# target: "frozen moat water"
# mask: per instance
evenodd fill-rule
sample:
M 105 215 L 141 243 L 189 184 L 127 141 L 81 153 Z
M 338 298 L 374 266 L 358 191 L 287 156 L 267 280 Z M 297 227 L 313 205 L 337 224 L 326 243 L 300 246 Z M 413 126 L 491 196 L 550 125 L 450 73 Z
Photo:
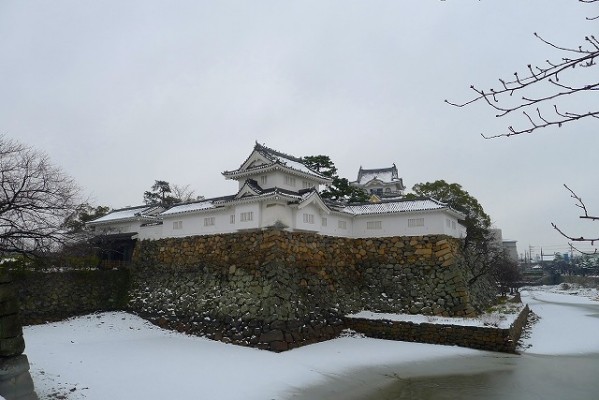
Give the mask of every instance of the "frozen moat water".
M 345 400 L 430 400 L 457 399 L 465 400 L 478 399 L 493 400 L 497 399 L 524 400 L 590 400 L 599 398 L 599 352 L 574 351 L 570 354 L 550 355 L 550 353 L 562 353 L 558 347 L 552 352 L 551 342 L 558 346 L 570 345 L 574 349 L 597 349 L 599 344 L 599 304 L 574 304 L 538 300 L 531 297 L 531 308 L 540 307 L 551 308 L 551 313 L 585 313 L 585 323 L 570 327 L 565 316 L 563 325 L 547 325 L 535 327 L 535 334 L 560 336 L 550 340 L 545 340 L 537 348 L 541 354 L 535 354 L 534 346 L 521 355 L 481 352 L 479 356 L 458 357 L 373 368 L 363 371 L 354 371 L 342 376 L 329 377 L 328 383 L 301 391 L 291 398 L 296 399 Z M 592 336 L 579 334 L 582 329 L 593 329 L 596 334 Z M 590 340 L 594 343 L 575 343 L 582 340 Z

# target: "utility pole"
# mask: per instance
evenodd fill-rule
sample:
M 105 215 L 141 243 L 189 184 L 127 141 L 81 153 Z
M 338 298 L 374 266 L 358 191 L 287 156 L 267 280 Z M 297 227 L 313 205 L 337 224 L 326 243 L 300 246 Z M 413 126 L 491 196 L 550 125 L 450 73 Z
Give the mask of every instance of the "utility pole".
M 532 265 L 532 258 L 533 246 L 531 245 L 529 245 L 529 258 Z
M 543 265 L 544 261 L 544 256 L 542 247 L 540 248 L 541 260 L 541 265 Z

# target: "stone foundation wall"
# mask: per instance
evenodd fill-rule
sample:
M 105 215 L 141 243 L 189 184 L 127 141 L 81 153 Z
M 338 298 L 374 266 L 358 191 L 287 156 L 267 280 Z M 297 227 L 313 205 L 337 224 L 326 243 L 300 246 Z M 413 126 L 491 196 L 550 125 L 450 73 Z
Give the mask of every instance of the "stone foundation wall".
M 447 345 L 454 345 L 465 347 L 498 352 L 514 353 L 523 328 L 526 323 L 529 310 L 526 305 L 516 320 L 508 329 L 501 329 L 494 327 L 463 326 L 427 323 L 417 323 L 400 321 L 380 320 L 372 320 L 356 318 L 345 318 L 345 325 L 355 331 L 364 334 L 369 337 L 392 340 Z
M 453 316 L 474 316 L 477 309 L 488 305 L 489 297 L 484 291 L 477 293 L 467 286 L 467 272 L 460 266 L 459 241 L 445 236 L 401 237 L 370 239 L 352 239 L 321 236 L 315 234 L 270 230 L 263 231 L 140 242 L 135 250 L 131 278 L 129 309 L 160 325 L 225 341 L 279 351 L 335 337 L 343 326 L 343 315 L 365 309 L 374 311 Z
M 22 319 L 29 325 L 97 311 L 124 310 L 135 313 L 161 326 L 224 341 L 276 351 L 281 351 L 335 337 L 344 327 L 344 315 L 365 309 L 377 312 L 405 313 L 450 316 L 475 316 L 478 310 L 486 308 L 495 294 L 494 288 L 484 282 L 468 287 L 468 271 L 461 266 L 459 240 L 440 235 L 367 239 L 353 239 L 329 237 L 308 233 L 272 230 L 231 234 L 141 241 L 136 245 L 132 264 L 127 270 L 48 272 L 22 271 L 14 275 L 22 305 Z
M 22 354 L 25 348 L 22 327 L 19 317 L 19 305 L 16 291 L 9 274 L 0 267 L 0 396 L 8 400 L 37 400 L 32 379 L 29 372 L 30 366 L 26 355 Z
M 123 310 L 126 306 L 129 280 L 129 273 L 125 270 L 100 271 L 96 270 L 75 270 L 60 272 L 28 271 L 12 271 L 13 282 L 20 301 L 20 319 L 23 324 L 28 325 L 60 320 L 79 315 L 101 311 Z

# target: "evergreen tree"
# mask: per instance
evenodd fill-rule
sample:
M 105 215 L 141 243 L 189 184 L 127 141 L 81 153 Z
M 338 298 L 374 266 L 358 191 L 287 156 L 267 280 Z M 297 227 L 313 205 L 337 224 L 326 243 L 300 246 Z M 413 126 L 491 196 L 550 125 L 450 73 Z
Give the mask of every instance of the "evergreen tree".
M 87 222 L 94 220 L 103 216 L 110 212 L 110 207 L 104 206 L 100 206 L 94 207 L 87 203 L 83 203 L 77 207 L 77 210 L 70 215 L 65 219 L 64 226 L 69 232 L 74 233 L 78 233 L 82 232 Z
M 144 202 L 148 205 L 159 205 L 165 207 L 169 207 L 177 203 L 181 202 L 181 200 L 171 195 L 172 191 L 169 182 L 160 180 L 156 180 L 152 187 L 151 186 L 151 191 L 144 192 Z
M 484 241 L 489 238 L 489 231 L 491 224 L 490 216 L 486 213 L 480 203 L 457 183 L 448 183 L 443 180 L 438 180 L 433 182 L 419 183 L 413 186 L 413 194 L 407 194 L 405 198 L 410 199 L 418 197 L 430 197 L 445 203 L 450 207 L 457 211 L 464 213 L 466 216 L 463 222 L 467 230 L 467 240 Z
M 497 278 L 496 274 L 499 265 L 504 264 L 505 254 L 501 245 L 493 236 L 491 230 L 491 219 L 477 199 L 472 196 L 457 183 L 448 183 L 442 179 L 436 181 L 416 184 L 413 188 L 414 193 L 405 195 L 408 200 L 420 197 L 430 197 L 445 203 L 453 209 L 465 214 L 465 219 L 461 222 L 466 228 L 466 236 L 463 242 L 463 249 L 464 265 L 471 272 L 467 283 L 471 285 L 483 278 Z
M 337 174 L 337 169 L 329 156 L 323 155 L 319 155 L 315 156 L 307 156 L 302 158 L 305 164 L 311 169 L 333 179 L 333 181 L 331 185 L 320 193 L 323 198 L 328 198 L 332 200 L 355 202 L 363 202 L 368 201 L 368 194 L 361 189 L 351 185 L 347 178 L 340 178 Z

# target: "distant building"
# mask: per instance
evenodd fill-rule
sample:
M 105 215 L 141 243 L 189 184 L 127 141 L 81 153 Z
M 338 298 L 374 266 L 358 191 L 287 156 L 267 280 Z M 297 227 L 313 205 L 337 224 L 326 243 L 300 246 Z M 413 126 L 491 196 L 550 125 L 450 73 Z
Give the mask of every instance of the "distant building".
M 395 198 L 403 196 L 405 188 L 403 181 L 399 176 L 397 168 L 394 163 L 391 167 L 375 169 L 364 169 L 360 167 L 356 181 L 350 182 L 350 184 L 363 190 L 370 194 L 378 196 L 381 200 L 385 198 Z
M 502 230 L 494 228 L 490 230 L 492 239 L 496 246 L 502 248 L 510 260 L 518 263 L 519 259 L 517 248 L 517 241 L 513 240 L 504 240 L 502 236 Z
M 513 240 L 503 240 L 502 242 L 503 248 L 507 255 L 509 259 L 515 262 L 519 262 L 519 257 L 517 249 L 517 241 Z

